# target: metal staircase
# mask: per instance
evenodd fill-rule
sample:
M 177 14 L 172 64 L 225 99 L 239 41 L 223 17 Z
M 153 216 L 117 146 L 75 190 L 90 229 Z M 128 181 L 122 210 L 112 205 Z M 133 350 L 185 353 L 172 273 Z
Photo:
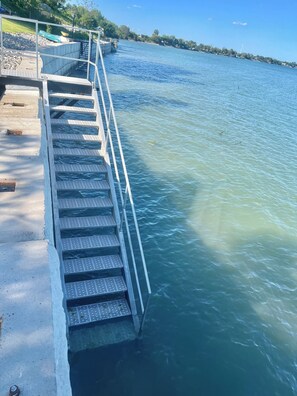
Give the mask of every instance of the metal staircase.
M 100 30 L 94 31 L 74 27 L 88 36 L 87 59 L 75 58 L 44 53 L 43 55 L 84 66 L 79 72 L 86 71 L 86 78 L 79 78 L 47 74 L 42 74 L 40 67 L 38 36 L 40 21 L 1 15 L 0 20 L 0 29 L 2 25 L 2 19 L 6 18 L 35 24 L 36 38 L 36 51 L 30 53 L 22 52 L 23 57 L 35 58 L 36 71 L 29 76 L 15 72 L 13 77 L 0 66 L 0 75 L 5 77 L 8 82 L 39 87 L 42 97 L 42 112 L 45 123 L 48 159 L 50 172 L 52 207 L 54 230 L 54 242 L 60 258 L 61 266 L 60 270 L 64 296 L 64 305 L 68 327 L 69 340 L 75 340 L 73 349 L 83 349 L 87 347 L 94 347 L 136 338 L 142 330 L 151 291 L 129 179 L 100 45 Z M 56 27 L 73 29 L 73 27 L 48 23 Z M 2 38 L 0 42 L 2 60 L 4 48 Z M 96 53 L 92 50 L 92 43 Z
M 68 327 L 72 329 L 113 321 L 115 330 L 121 318 L 133 322 L 136 336 L 140 328 L 140 321 L 137 311 L 125 244 L 125 239 L 121 227 L 121 220 L 108 153 L 102 149 L 103 130 L 100 134 L 101 116 L 95 107 L 97 91 L 92 88 L 92 95 L 79 95 L 68 93 L 51 92 L 48 96 L 49 103 L 48 110 L 50 114 L 51 145 L 48 149 L 51 153 L 54 178 L 53 186 L 56 190 L 56 207 L 57 222 L 56 237 L 59 241 L 66 303 Z M 56 100 L 71 101 L 72 106 L 54 104 Z M 56 112 L 63 112 L 63 118 L 59 119 L 52 118 Z M 96 119 L 88 120 L 82 117 L 87 115 Z M 76 106 L 72 105 L 76 99 Z M 70 87 L 74 90 L 72 83 Z

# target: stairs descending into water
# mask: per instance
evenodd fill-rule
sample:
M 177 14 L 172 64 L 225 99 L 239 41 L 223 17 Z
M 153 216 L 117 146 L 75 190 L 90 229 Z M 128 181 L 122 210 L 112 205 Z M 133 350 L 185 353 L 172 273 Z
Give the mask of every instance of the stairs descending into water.
M 96 329 L 95 337 L 99 338 L 104 328 L 104 338 L 96 344 L 103 345 L 135 338 L 139 327 L 135 302 L 124 239 L 120 227 L 120 217 L 108 155 L 102 149 L 100 116 L 96 103 L 97 92 L 93 90 L 85 95 L 74 93 L 79 91 L 71 84 L 68 92 L 64 88 L 64 92 L 50 91 L 48 98 L 48 111 L 51 117 L 50 121 L 51 137 L 49 141 L 50 147 L 52 186 L 55 190 L 56 198 L 56 239 L 60 240 L 59 246 L 64 285 L 63 284 L 67 313 L 67 320 L 70 331 Z M 82 332 L 75 339 L 83 339 Z

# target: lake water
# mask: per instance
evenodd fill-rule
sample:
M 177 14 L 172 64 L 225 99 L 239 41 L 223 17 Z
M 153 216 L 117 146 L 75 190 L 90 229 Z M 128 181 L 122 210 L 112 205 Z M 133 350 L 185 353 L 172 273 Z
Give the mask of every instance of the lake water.
M 71 376 L 74 396 L 281 396 L 297 395 L 297 148 L 297 70 L 225 57 L 122 41 L 116 54 L 105 58 L 136 204 L 153 293 L 142 338 L 136 342 L 71 355 Z

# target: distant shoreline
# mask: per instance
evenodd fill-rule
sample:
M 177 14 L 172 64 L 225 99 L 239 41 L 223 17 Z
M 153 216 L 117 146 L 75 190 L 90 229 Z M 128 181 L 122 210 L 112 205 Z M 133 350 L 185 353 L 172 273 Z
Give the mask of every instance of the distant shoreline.
M 191 42 L 192 45 L 195 44 L 195 46 L 187 47 L 188 42 L 179 39 L 180 45 L 172 45 L 164 43 L 164 41 L 160 43 L 158 42 L 153 42 L 146 39 L 131 39 L 131 38 L 127 41 L 141 42 L 146 44 L 155 45 L 166 47 L 170 47 L 178 49 L 182 49 L 190 51 L 211 54 L 221 56 L 225 56 L 233 58 L 250 60 L 256 62 L 264 63 L 286 67 L 293 69 L 297 69 L 297 62 L 282 61 L 271 57 L 266 57 L 259 55 L 255 55 L 248 53 L 240 53 L 232 49 L 230 50 L 223 48 L 221 49 L 219 48 L 201 44 L 197 45 L 195 42 Z

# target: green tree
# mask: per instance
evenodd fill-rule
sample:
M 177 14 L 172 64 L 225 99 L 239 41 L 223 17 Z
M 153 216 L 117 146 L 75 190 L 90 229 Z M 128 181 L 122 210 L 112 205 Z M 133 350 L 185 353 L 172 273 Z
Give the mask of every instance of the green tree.
M 32 17 L 32 12 L 36 10 L 39 6 L 41 2 L 39 1 L 41 0 L 16 0 L 15 3 L 15 5 L 26 12 L 29 16 L 30 17 Z
M 130 29 L 129 27 L 125 25 L 120 25 L 122 26 L 119 26 L 118 30 L 118 34 L 120 38 L 124 39 L 128 39 L 130 35 Z
M 104 36 L 106 37 L 115 38 L 119 38 L 117 31 L 117 25 L 105 19 L 102 21 L 100 25 L 104 30 Z

